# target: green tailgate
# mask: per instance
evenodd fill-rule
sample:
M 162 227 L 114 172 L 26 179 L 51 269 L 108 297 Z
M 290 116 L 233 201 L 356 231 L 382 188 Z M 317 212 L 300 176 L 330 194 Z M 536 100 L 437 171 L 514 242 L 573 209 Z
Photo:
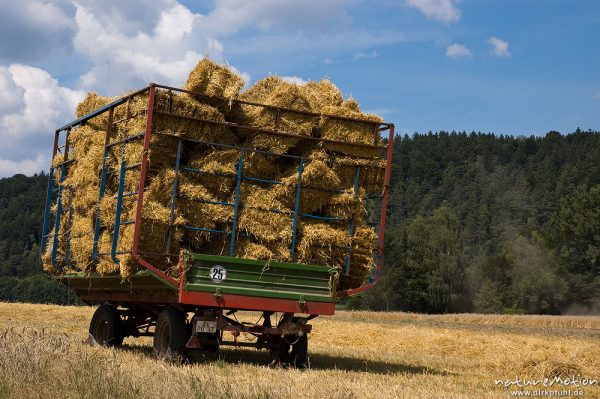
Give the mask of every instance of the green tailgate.
M 301 302 L 308 301 L 334 302 L 334 285 L 333 280 L 337 269 L 325 266 L 258 260 L 252 260 L 221 256 L 198 254 L 187 254 L 184 290 L 208 292 L 218 295 L 228 294 L 296 300 Z M 222 266 L 226 271 L 226 278 L 220 282 L 216 282 L 208 275 L 212 267 Z

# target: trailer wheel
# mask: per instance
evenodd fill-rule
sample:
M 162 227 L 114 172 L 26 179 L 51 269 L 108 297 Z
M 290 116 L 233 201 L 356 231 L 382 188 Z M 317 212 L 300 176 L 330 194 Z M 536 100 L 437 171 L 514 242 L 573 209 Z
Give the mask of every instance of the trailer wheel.
M 290 365 L 296 368 L 303 369 L 308 366 L 308 338 L 307 334 L 302 334 L 304 335 L 299 336 L 296 342 L 292 346 L 290 357 Z
M 121 346 L 125 335 L 125 328 L 121 318 L 117 309 L 115 306 L 108 304 L 104 304 L 97 308 L 90 322 L 89 333 L 97 343 L 104 346 L 115 347 Z
M 167 306 L 160 313 L 156 322 L 156 326 L 153 341 L 153 345 L 155 353 L 160 356 L 171 354 L 186 356 L 186 340 L 187 336 L 186 315 L 182 312 L 171 307 Z

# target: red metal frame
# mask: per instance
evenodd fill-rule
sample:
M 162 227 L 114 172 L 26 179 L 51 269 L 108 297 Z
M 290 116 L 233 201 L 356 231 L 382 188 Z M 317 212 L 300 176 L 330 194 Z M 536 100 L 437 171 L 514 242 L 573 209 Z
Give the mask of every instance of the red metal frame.
M 378 284 L 382 269 L 383 257 L 384 238 L 387 210 L 388 193 L 390 184 L 394 135 L 394 125 L 390 126 L 389 134 L 387 152 L 386 169 L 384 181 L 384 185 L 381 216 L 379 237 L 378 242 L 377 269 L 373 282 L 364 285 L 354 289 L 343 291 L 338 293 L 338 297 L 352 296 L 370 289 Z
M 144 260 L 138 252 L 138 247 L 141 225 L 143 199 L 148 161 L 148 154 L 153 121 L 155 90 L 155 86 L 152 82 L 149 87 L 149 94 L 146 129 L 144 136 L 144 145 L 141 163 L 140 181 L 138 191 L 138 197 L 135 221 L 134 234 L 134 238 L 132 250 L 132 255 L 135 261 L 142 266 L 150 270 L 158 276 L 176 286 L 178 286 L 178 281 Z
M 276 299 L 272 298 L 246 296 L 225 294 L 217 295 L 206 292 L 179 290 L 179 302 L 188 305 L 195 305 L 228 309 L 268 311 L 291 313 L 317 314 L 319 315 L 333 315 L 335 311 L 335 303 L 331 302 L 325 302 L 307 301 L 303 303 L 293 300 Z

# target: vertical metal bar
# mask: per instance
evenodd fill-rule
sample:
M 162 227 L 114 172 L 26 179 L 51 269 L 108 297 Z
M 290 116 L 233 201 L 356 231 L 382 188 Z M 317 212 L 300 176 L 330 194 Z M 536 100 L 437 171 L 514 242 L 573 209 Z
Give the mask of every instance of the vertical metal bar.
M 127 142 L 124 142 L 122 146 L 121 165 L 120 170 L 119 185 L 118 189 L 116 210 L 114 227 L 112 244 L 111 251 L 111 257 L 114 263 L 120 264 L 120 262 L 116 255 L 117 248 L 119 235 L 121 214 L 122 212 L 122 208 L 123 192 L 124 188 L 126 167 L 125 156 Z
M 381 219 L 379 229 L 379 233 L 377 261 L 377 273 L 373 282 L 373 285 L 377 284 L 382 271 L 383 254 L 385 226 L 386 222 L 387 211 L 388 193 L 390 185 L 392 162 L 394 135 L 394 125 L 391 125 L 389 133 L 387 153 L 385 177 L 381 213 Z
M 139 240 L 141 229 L 142 210 L 145 184 L 146 175 L 148 170 L 148 156 L 153 125 L 155 102 L 155 95 L 156 87 L 154 83 L 150 83 L 148 90 L 148 107 L 146 124 L 146 128 L 144 134 L 144 145 L 141 163 L 140 179 L 138 189 L 138 199 L 136 207 L 136 211 L 132 252 L 132 256 L 137 263 L 151 271 L 161 278 L 178 287 L 178 281 L 152 265 L 143 259 L 139 253 Z
M 101 202 L 103 198 L 105 190 L 107 171 L 107 164 L 109 153 L 109 149 L 108 145 L 110 142 L 112 131 L 112 123 L 114 112 L 114 108 L 110 108 L 108 117 L 107 128 L 105 138 L 105 145 L 102 168 L 99 195 L 95 218 L 94 233 L 93 250 L 92 259 L 97 261 L 98 255 L 98 249 L 100 230 L 100 210 Z
M 60 131 L 56 129 L 54 138 L 53 149 L 48 181 L 45 206 L 44 216 L 42 230 L 41 244 L 40 248 L 42 255 L 45 251 L 45 248 L 47 243 L 47 239 L 52 198 L 53 187 L 54 169 L 52 162 L 57 151 L 58 143 Z
M 278 108 L 276 109 L 275 124 L 275 130 L 277 131 L 279 130 L 280 118 L 281 118 L 280 113 L 280 109 Z
M 239 205 L 239 201 L 240 187 L 242 178 L 243 162 L 243 149 L 240 152 L 237 170 L 236 183 L 235 195 L 234 208 L 234 212 L 231 230 L 230 245 L 229 252 L 229 256 L 233 256 L 235 247 L 235 237 Z
M 61 167 L 61 175 L 60 179 L 58 192 L 57 197 L 57 207 L 55 225 L 53 241 L 53 245 L 51 259 L 51 263 L 54 267 L 58 269 L 56 262 L 57 251 L 61 219 L 62 207 L 62 194 L 63 184 L 66 174 L 66 166 L 63 164 Z
M 383 252 L 384 235 L 387 210 L 387 203 L 391 174 L 393 149 L 394 135 L 394 125 L 390 125 L 387 153 L 385 178 L 381 215 L 380 229 L 379 233 L 378 246 L 377 265 L 376 274 L 372 282 L 366 285 L 353 289 L 342 292 L 342 296 L 351 296 L 372 288 L 378 283 L 382 272 Z
M 69 146 L 69 137 L 71 132 L 71 128 L 68 128 L 66 131 L 65 143 L 63 159 L 63 162 L 65 162 L 68 160 Z
M 40 249 L 42 254 L 44 254 L 47 240 L 49 219 L 52 198 L 54 170 L 52 166 L 49 173 L 47 189 L 43 222 L 42 230 L 41 245 Z
M 173 226 L 175 214 L 175 204 L 178 186 L 178 181 L 179 175 L 181 152 L 182 154 L 183 141 L 179 139 L 177 150 L 175 168 L 175 172 L 173 188 L 171 196 L 171 200 L 170 217 L 168 234 L 166 242 L 166 253 L 170 253 L 169 252 L 171 246 L 173 231 Z
M 300 199 L 300 194 L 302 181 L 302 177 L 304 165 L 304 158 L 300 158 L 298 170 L 298 182 L 296 188 L 295 201 L 295 205 L 293 221 L 292 228 L 292 240 L 290 250 L 290 258 L 293 263 L 295 256 L 295 251 L 297 232 L 297 225 L 299 213 Z
M 346 258 L 345 267 L 345 274 L 349 276 L 352 251 L 352 240 L 354 232 L 354 215 L 352 215 L 349 228 L 350 242 Z M 359 179 L 360 167 L 357 165 L 356 169 L 354 181 L 354 186 L 353 186 L 355 201 L 358 197 L 358 191 Z
M 72 203 L 69 209 L 69 216 L 68 220 L 69 230 L 66 238 L 65 247 L 65 263 L 70 263 L 70 257 L 71 241 L 72 237 L 71 236 L 71 232 L 73 224 L 73 208 Z M 72 196 L 73 198 L 73 193 Z

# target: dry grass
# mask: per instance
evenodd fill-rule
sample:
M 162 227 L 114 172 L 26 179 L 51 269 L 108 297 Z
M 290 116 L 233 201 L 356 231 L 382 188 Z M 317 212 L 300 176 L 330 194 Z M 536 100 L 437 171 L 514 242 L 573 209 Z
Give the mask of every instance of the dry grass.
M 149 338 L 127 339 L 123 348 L 115 350 L 89 346 L 81 342 L 86 338 L 87 326 L 93 312 L 92 308 L 0 303 L 0 398 L 139 398 L 143 397 L 250 398 L 474 398 L 509 398 L 509 392 L 493 383 L 495 379 L 538 379 L 558 373 L 574 373 L 584 377 L 600 379 L 600 317 L 449 315 L 433 316 L 398 313 L 344 312 L 312 320 L 313 332 L 310 339 L 310 368 L 306 371 L 267 368 L 268 357 L 265 352 L 234 348 L 222 350 L 218 358 L 199 358 L 190 364 L 178 365 L 156 359 L 152 356 Z M 600 387 L 582 387 L 586 398 L 600 397 Z

